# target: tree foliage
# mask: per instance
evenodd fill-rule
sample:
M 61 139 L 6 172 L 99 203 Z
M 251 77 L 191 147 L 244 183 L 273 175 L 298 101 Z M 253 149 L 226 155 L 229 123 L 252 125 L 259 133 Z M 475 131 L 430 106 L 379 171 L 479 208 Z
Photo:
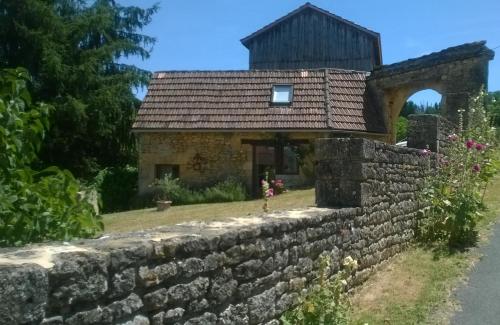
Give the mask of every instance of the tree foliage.
M 408 119 L 402 116 L 399 116 L 397 121 L 396 128 L 396 140 L 397 142 L 405 140 L 407 138 L 408 128 Z
M 34 100 L 46 102 L 55 108 L 49 119 L 52 126 L 42 148 L 41 158 L 45 165 L 54 164 L 71 170 L 79 176 L 94 175 L 99 167 L 122 165 L 135 160 L 135 150 L 130 128 L 139 103 L 133 94 L 133 87 L 145 87 L 150 73 L 123 62 L 125 57 L 138 56 L 144 59 L 149 56 L 154 39 L 140 33 L 141 29 L 149 23 L 157 7 L 145 9 L 121 6 L 115 0 L 5 0 L 0 2 L 0 66 L 13 68 L 21 66 L 26 68 L 34 80 L 31 91 Z
M 414 114 L 438 114 L 440 113 L 441 105 L 437 103 L 431 104 L 417 104 L 410 100 L 405 103 L 400 113 L 400 116 L 407 118 L 409 115 Z
M 492 124 L 496 127 L 500 127 L 500 91 L 496 91 L 494 92 L 490 92 L 487 97 L 486 100 L 486 106 L 487 110 L 490 115 L 492 120 Z
M 37 158 L 37 153 L 48 126 L 49 106 L 44 104 L 32 105 L 31 97 L 26 87 L 28 76 L 25 70 L 0 70 L 0 246 L 16 245 L 47 240 L 65 240 L 74 237 L 88 237 L 93 235 L 103 227 L 89 203 L 79 197 L 80 186 L 69 171 L 63 171 L 53 166 L 40 171 L 35 171 L 29 167 Z

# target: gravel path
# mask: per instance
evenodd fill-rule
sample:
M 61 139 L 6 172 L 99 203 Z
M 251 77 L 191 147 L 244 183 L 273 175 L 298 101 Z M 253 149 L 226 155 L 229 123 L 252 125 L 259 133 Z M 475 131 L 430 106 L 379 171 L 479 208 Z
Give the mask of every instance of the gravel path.
M 495 226 L 493 234 L 488 245 L 480 250 L 484 255 L 475 267 L 470 276 L 468 283 L 456 290 L 455 295 L 461 306 L 461 310 L 455 314 L 451 321 L 451 325 L 487 325 L 492 324 L 496 325 L 500 324 L 500 223 Z

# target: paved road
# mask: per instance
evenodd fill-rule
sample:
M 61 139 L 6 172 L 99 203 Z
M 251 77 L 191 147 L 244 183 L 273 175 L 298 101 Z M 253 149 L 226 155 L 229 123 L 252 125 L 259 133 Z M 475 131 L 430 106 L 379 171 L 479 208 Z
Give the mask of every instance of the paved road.
M 456 313 L 452 319 L 451 325 L 500 325 L 500 223 L 495 226 L 493 235 L 488 246 L 482 248 L 483 257 L 473 270 L 467 284 L 456 291 L 455 295 L 462 307 L 462 311 Z

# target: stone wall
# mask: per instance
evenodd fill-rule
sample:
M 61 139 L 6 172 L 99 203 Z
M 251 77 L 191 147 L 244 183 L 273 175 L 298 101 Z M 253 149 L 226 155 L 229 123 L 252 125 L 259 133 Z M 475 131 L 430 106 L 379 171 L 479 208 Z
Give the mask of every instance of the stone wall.
M 425 149 L 427 148 L 434 152 L 441 153 L 446 150 L 449 142 L 447 138 L 449 135 L 456 132 L 457 127 L 443 117 L 438 115 L 426 114 L 420 114 L 416 115 L 410 115 L 408 118 L 409 121 L 408 132 L 407 146 L 411 148 Z
M 249 189 L 252 185 L 252 145 L 242 143 L 242 140 L 274 140 L 277 134 L 270 132 L 247 132 L 243 133 L 233 132 L 165 132 L 161 133 L 137 133 L 139 152 L 139 193 L 147 192 L 155 177 L 155 164 L 171 164 L 179 166 L 180 179 L 189 185 L 196 186 L 210 184 L 225 179 L 230 176 L 239 178 L 246 183 Z M 291 140 L 296 139 L 313 141 L 316 137 L 324 137 L 326 133 L 311 132 L 307 133 L 288 133 L 287 137 Z M 302 172 L 298 175 L 279 176 L 296 185 L 306 182 L 305 176 Z
M 415 201 L 415 191 L 428 166 L 428 159 L 418 155 L 415 149 L 399 148 L 364 139 L 323 139 L 316 142 L 319 176 L 317 187 L 318 206 L 352 206 L 341 208 L 325 207 L 274 213 L 258 217 L 239 218 L 226 222 L 184 224 L 142 232 L 110 236 L 95 240 L 78 241 L 65 245 L 47 245 L 0 251 L 0 324 L 276 324 L 281 314 L 296 304 L 300 293 L 316 277 L 320 255 L 331 256 L 336 272 L 342 258 L 349 255 L 358 260 L 360 268 L 350 285 L 357 285 L 366 279 L 376 265 L 404 249 L 412 239 L 419 216 L 420 205 Z M 355 199 L 347 203 L 348 194 L 339 199 L 339 190 L 345 187 Z

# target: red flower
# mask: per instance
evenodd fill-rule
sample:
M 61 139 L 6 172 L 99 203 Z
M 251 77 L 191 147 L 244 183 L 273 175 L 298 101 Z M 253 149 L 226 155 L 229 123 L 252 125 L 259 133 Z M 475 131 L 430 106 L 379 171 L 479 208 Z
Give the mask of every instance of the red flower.
M 473 164 L 472 170 L 473 172 L 478 173 L 480 172 L 481 168 L 479 164 L 475 164 L 474 166 Z
M 475 147 L 477 151 L 481 151 L 485 149 L 486 146 L 484 144 L 478 143 L 477 143 Z
M 468 140 L 467 140 L 465 144 L 466 144 L 467 149 L 471 149 L 476 144 L 474 140 L 470 139 Z

